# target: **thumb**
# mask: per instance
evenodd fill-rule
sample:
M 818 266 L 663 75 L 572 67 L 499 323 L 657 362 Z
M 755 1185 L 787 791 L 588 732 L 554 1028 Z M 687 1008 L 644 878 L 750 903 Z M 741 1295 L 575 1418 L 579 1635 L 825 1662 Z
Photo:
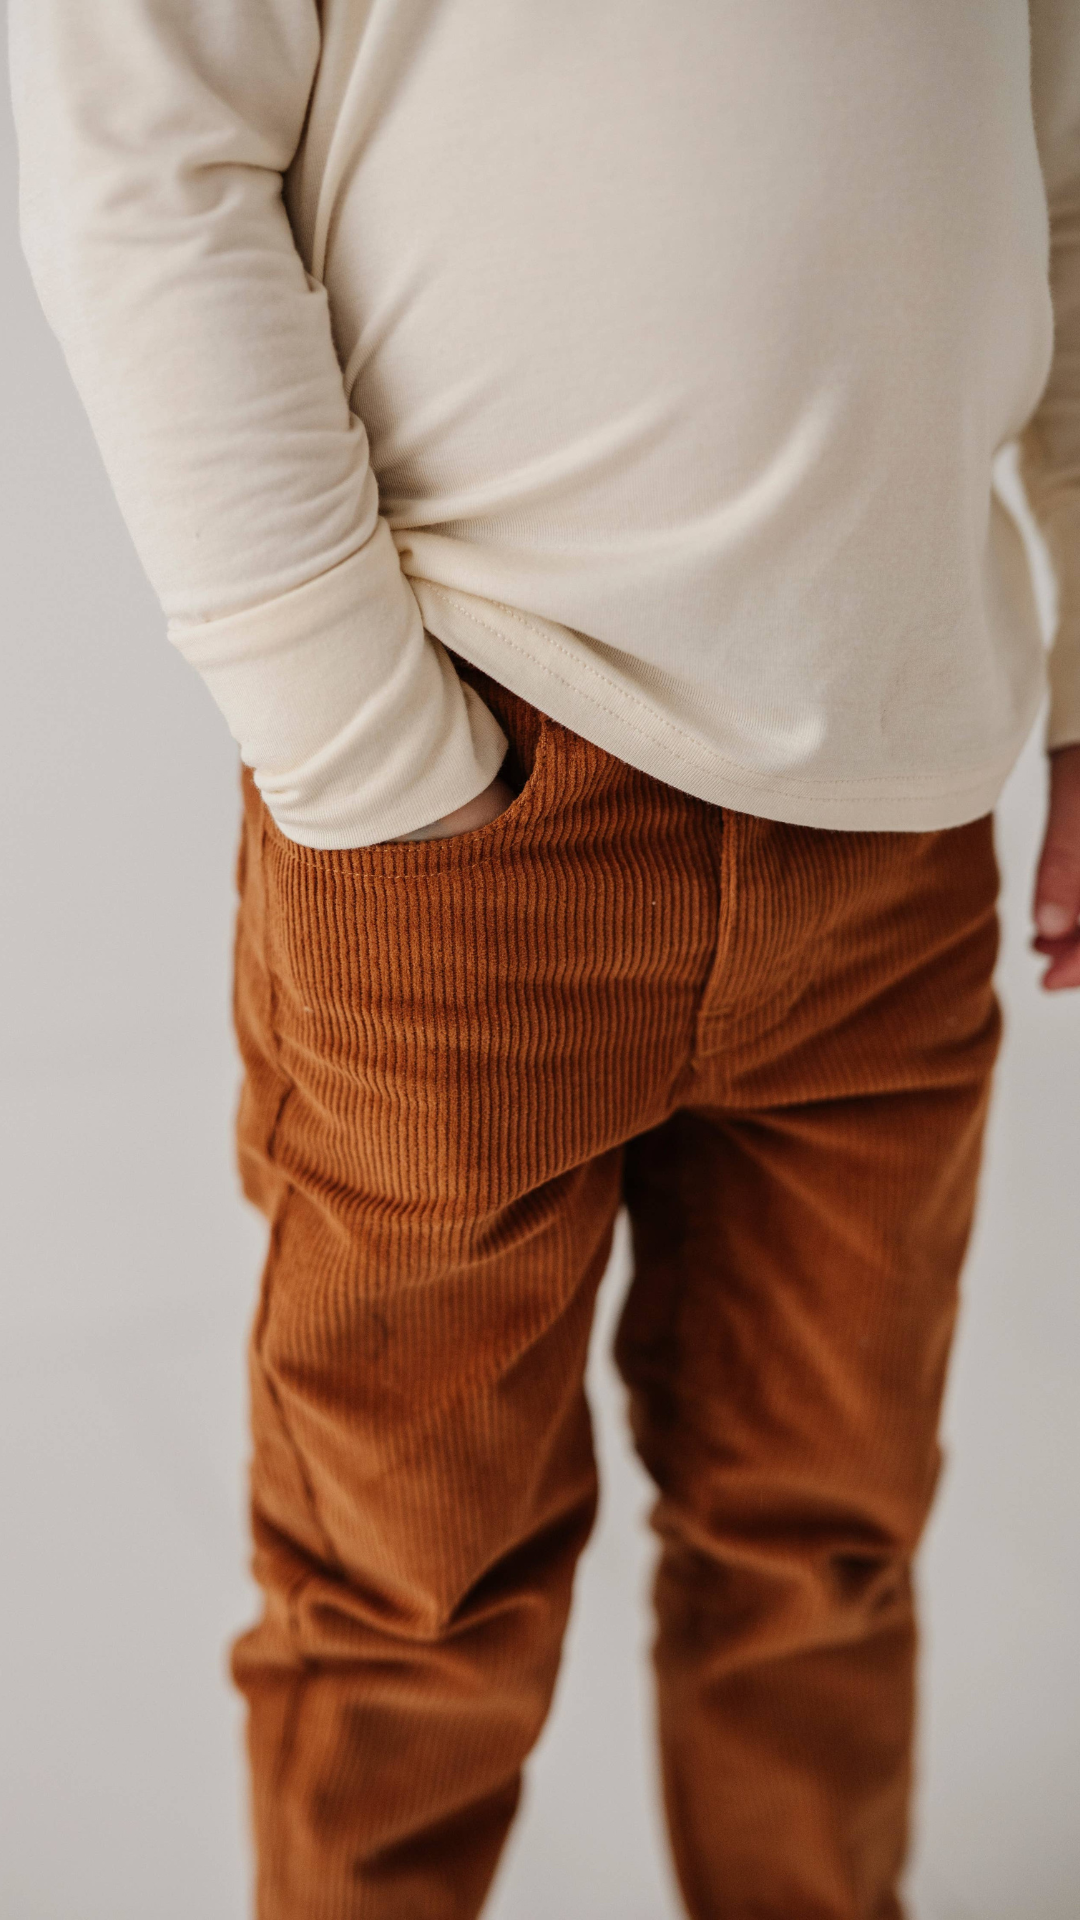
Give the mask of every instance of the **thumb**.
M 1037 933 L 1045 939 L 1057 939 L 1072 934 L 1080 917 L 1080 743 L 1057 749 L 1050 756 L 1050 793 L 1046 827 L 1035 879 L 1033 914 Z

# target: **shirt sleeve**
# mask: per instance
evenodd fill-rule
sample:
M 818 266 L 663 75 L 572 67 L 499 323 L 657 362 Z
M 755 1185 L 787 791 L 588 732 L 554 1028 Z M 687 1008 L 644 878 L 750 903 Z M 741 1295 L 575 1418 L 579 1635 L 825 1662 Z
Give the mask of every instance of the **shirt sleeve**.
M 1050 269 L 1055 339 L 1052 365 L 1042 397 L 1020 440 L 1021 472 L 1031 507 L 1049 548 L 1057 584 L 1058 618 L 1049 664 L 1051 697 L 1046 740 L 1049 749 L 1080 741 L 1080 8 L 1075 0 L 1031 0 L 1033 112 L 1050 216 Z
M 363 845 L 423 826 L 480 793 L 497 771 L 507 742 L 492 714 L 456 674 L 444 649 L 427 634 L 379 505 L 363 423 L 349 409 L 324 288 L 305 270 L 285 208 L 282 177 L 297 150 L 320 53 L 318 0 L 11 0 L 12 77 L 20 162 L 21 240 L 47 319 L 58 337 L 138 552 L 167 616 L 170 637 L 206 679 L 281 830 L 306 846 Z

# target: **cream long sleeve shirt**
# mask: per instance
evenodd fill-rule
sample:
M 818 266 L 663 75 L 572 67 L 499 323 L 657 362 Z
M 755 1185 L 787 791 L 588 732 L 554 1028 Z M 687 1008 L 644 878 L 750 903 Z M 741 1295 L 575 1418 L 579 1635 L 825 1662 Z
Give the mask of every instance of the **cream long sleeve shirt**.
M 1080 739 L 1080 6 L 1073 0 L 419 0 L 11 0 L 24 247 L 174 642 L 204 675 L 285 834 L 313 848 L 360 845 L 413 830 L 471 799 L 496 774 L 506 742 L 494 718 L 453 671 L 448 645 L 582 735 L 662 780 L 729 807 L 829 828 L 922 829 L 959 823 L 991 808 L 1036 714 L 1047 676 L 1023 544 L 991 481 L 995 454 L 1013 440 L 1055 560 L 1059 593 L 1048 745 Z

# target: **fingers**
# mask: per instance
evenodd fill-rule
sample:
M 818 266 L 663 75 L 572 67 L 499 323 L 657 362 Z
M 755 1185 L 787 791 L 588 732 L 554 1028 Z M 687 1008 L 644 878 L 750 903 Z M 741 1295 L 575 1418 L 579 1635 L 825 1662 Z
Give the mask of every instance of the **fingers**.
M 1080 986 L 1080 743 L 1058 749 L 1050 755 L 1050 790 L 1047 823 L 1036 875 L 1032 908 L 1036 931 L 1031 947 L 1051 961 L 1040 983 L 1047 990 Z

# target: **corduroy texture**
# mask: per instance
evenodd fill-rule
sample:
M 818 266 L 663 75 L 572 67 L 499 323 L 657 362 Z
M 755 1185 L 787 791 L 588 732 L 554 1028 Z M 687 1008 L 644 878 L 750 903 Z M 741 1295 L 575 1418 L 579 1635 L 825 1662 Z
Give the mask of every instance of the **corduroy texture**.
M 998 879 L 991 818 L 925 833 L 828 831 L 714 808 L 631 769 L 460 664 L 511 739 L 522 791 L 497 822 L 455 839 L 332 852 L 303 849 L 280 834 L 246 773 L 235 1007 L 246 1076 L 237 1132 L 245 1190 L 270 1218 L 270 1246 L 251 1343 L 253 1531 L 265 1616 L 233 1648 L 233 1672 L 248 1701 L 260 1920 L 468 1920 L 482 1905 L 553 1688 L 575 1563 L 592 1521 L 597 1488 L 582 1379 L 594 1299 L 622 1201 L 632 1217 L 635 1270 L 616 1343 L 639 1449 L 658 1487 L 657 1674 L 666 1802 L 678 1873 L 693 1920 L 896 1920 L 909 1782 L 914 1634 L 909 1568 L 936 1482 L 938 1415 L 1001 1018 L 993 987 Z

